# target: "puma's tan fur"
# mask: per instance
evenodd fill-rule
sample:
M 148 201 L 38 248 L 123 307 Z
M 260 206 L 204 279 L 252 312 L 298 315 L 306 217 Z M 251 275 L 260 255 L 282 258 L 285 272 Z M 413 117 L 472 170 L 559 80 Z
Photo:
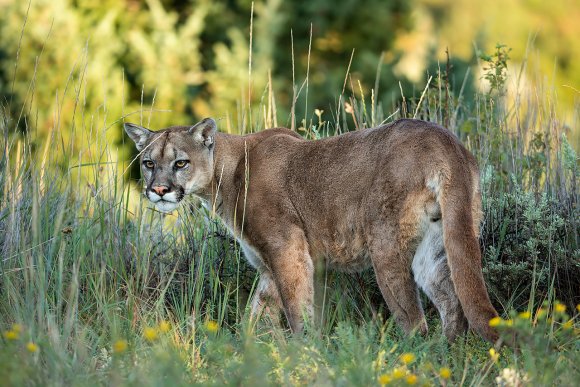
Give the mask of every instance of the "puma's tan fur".
M 417 289 L 422 288 L 438 309 L 442 319 L 444 333 L 451 340 L 467 329 L 467 323 L 489 341 L 495 341 L 498 335 L 487 323 L 497 314 L 490 302 L 482 274 L 478 239 L 481 210 L 478 167 L 474 158 L 448 130 L 431 123 L 415 120 L 400 120 L 392 124 L 309 142 L 288 129 L 277 128 L 243 136 L 218 133 L 214 120 L 206 119 L 192 127 L 173 127 L 156 132 L 129 124 L 125 128 L 141 151 L 147 196 L 162 209 L 171 211 L 186 194 L 197 195 L 216 212 L 239 241 L 248 260 L 260 272 L 260 281 L 253 300 L 253 313 L 259 314 L 265 306 L 274 315 L 279 307 L 283 310 L 293 332 L 303 329 L 303 317 L 313 315 L 314 267 L 321 259 L 338 270 L 356 271 L 372 266 L 383 297 L 396 320 L 407 333 L 417 329 L 424 334 L 427 328 Z

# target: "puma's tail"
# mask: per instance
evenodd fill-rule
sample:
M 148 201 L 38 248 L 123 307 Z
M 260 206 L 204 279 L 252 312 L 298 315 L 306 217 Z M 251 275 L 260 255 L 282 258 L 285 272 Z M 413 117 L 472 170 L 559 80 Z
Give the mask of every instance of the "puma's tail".
M 477 186 L 473 181 L 475 177 L 467 167 L 455 172 L 448 181 L 442 181 L 439 199 L 443 224 L 443 238 L 453 283 L 465 315 L 472 329 L 491 342 L 497 341 L 498 337 L 497 331 L 489 325 L 489 320 L 497 316 L 497 312 L 491 304 L 482 273 L 481 253 L 478 241 L 479 214 L 481 210 L 481 203 Z

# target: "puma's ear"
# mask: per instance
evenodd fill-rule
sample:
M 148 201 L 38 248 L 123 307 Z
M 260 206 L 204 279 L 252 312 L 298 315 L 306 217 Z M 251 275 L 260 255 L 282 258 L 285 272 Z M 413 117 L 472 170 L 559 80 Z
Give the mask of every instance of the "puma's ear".
M 130 123 L 125 123 L 124 128 L 129 137 L 135 142 L 137 150 L 139 151 L 143 150 L 147 141 L 154 132 L 153 132 L 146 128 Z
M 188 132 L 193 135 L 195 140 L 199 142 L 208 148 L 213 147 L 215 134 L 217 130 L 217 125 L 215 121 L 211 118 L 206 118 L 201 121 L 190 128 Z

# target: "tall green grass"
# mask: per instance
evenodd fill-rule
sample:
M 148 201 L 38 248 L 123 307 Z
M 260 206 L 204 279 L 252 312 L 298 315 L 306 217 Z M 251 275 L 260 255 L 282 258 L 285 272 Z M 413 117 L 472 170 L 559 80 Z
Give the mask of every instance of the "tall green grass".
M 317 111 L 297 125 L 306 137 L 315 138 L 381 124 L 402 117 L 414 117 L 447 124 L 477 157 L 481 165 L 485 218 L 481 240 L 491 297 L 506 321 L 500 323 L 507 337 L 515 334 L 520 350 L 502 349 L 497 359 L 489 344 L 472 334 L 449 345 L 441 335 L 436 312 L 426 303 L 431 331 L 427 337 L 405 337 L 390 318 L 370 273 L 352 275 L 324 272 L 320 279 L 320 323 L 297 338 L 263 320 L 254 325 L 247 320 L 248 301 L 257 278 L 244 259 L 234 239 L 226 233 L 220 222 L 191 201 L 176 214 L 165 216 L 155 211 L 138 195 L 138 184 L 128 179 L 129 162 L 118 162 L 118 148 L 107 141 L 107 130 L 122 130 L 120 123 L 125 117 L 81 120 L 76 128 L 63 128 L 56 119 L 49 138 L 39 143 L 32 125 L 18 133 L 18 117 L 10 117 L 3 108 L 0 170 L 0 326 L 3 332 L 0 348 L 0 379 L 8 385 L 51 385 L 310 384 L 367 385 L 390 381 L 395 384 L 492 385 L 506 367 L 517 378 L 539 385 L 571 385 L 580 378 L 580 327 L 574 306 L 580 302 L 578 228 L 578 159 L 554 110 L 556 99 L 550 90 L 515 88 L 515 92 L 492 90 L 477 95 L 474 106 L 465 106 L 461 92 L 455 96 L 442 70 L 417 95 L 401 96 L 401 104 L 385 111 L 372 91 L 352 84 L 350 96 L 343 92 L 333 113 Z M 240 106 L 239 121 L 253 123 L 243 131 L 260 130 L 275 122 L 275 102 L 269 87 L 259 107 Z M 83 110 L 81 81 L 71 79 L 73 93 L 63 96 L 78 106 L 74 114 L 87 118 L 96 113 Z M 568 308 L 553 311 L 555 298 L 563 301 Z M 511 310 L 528 311 L 531 317 L 510 315 Z M 86 145 L 79 153 L 72 151 L 79 142 Z M 144 107 L 136 116 L 153 111 Z

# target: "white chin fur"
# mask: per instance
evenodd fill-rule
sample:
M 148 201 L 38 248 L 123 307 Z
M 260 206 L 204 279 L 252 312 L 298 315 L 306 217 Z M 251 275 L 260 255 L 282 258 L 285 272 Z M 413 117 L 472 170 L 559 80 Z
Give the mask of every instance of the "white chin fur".
M 163 212 L 170 212 L 174 210 L 179 206 L 179 202 L 177 200 L 177 196 L 175 192 L 171 192 L 167 194 L 162 197 L 151 191 L 147 191 L 146 194 L 147 198 L 155 205 L 157 209 Z
M 170 202 L 162 200 L 159 201 L 155 203 L 155 205 L 158 210 L 165 212 L 170 212 L 176 209 L 179 205 L 179 203 Z

